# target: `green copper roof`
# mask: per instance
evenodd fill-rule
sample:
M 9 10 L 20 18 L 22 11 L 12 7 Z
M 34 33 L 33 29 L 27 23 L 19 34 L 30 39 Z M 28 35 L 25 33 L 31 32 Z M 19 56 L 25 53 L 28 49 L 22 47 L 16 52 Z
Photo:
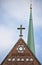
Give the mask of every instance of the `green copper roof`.
M 34 41 L 34 37 L 33 26 L 32 14 L 32 3 L 30 6 L 30 15 L 29 24 L 29 28 L 28 35 L 27 44 L 29 48 L 33 53 L 35 56 L 35 50 Z

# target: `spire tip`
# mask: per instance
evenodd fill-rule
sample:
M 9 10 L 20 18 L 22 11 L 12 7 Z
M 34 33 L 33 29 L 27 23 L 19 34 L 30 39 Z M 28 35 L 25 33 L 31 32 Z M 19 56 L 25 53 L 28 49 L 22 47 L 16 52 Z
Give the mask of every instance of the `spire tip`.
M 32 0 L 30 0 L 30 9 L 32 9 Z
M 30 9 L 32 9 L 32 2 L 30 5 Z

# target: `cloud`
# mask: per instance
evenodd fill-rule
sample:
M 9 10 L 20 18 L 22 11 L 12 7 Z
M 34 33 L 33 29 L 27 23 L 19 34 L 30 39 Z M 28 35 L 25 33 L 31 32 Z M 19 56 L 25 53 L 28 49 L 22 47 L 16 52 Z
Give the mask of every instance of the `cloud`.
M 9 47 L 10 43 L 11 41 L 12 42 L 13 38 L 14 35 L 15 37 L 15 32 L 12 30 L 3 26 L 0 26 L 0 47 L 1 45 L 0 50 L 3 49 L 7 49 L 5 48 Z M 11 43 L 11 44 L 12 44 L 12 43 Z
M 20 0 L 4 0 L 2 1 L 2 5 L 1 5 L 5 12 L 6 12 L 6 14 L 4 12 L 5 16 L 3 16 L 7 18 L 8 22 L 10 22 L 10 19 L 16 19 L 17 21 L 19 21 L 19 22 L 24 22 L 25 19 L 27 23 L 29 22 L 30 9 L 29 8 L 30 8 L 30 4 L 29 3 L 31 2 L 26 0 L 22 0 L 20 1 Z M 42 27 L 42 22 L 41 21 L 42 20 L 41 16 L 42 17 L 41 13 L 42 13 L 41 9 L 42 9 L 42 7 L 41 7 L 41 3 L 37 2 L 35 0 L 33 1 L 33 5 L 32 6 L 33 6 L 33 23 L 34 23 L 34 27 L 37 29 L 37 28 Z M 34 2 L 36 2 L 34 3 Z M 8 15 L 6 16 L 6 15 Z M 36 5 L 35 5 L 36 4 Z M 40 6 L 39 5 L 40 5 Z M 38 7 L 39 6 L 39 7 Z M 39 13 L 40 13 L 40 14 Z M 5 21 L 6 22 L 6 21 Z M 27 21 L 28 21 L 28 22 Z
M 19 1 L 15 0 L 8 0 L 10 1 L 5 0 L 7 1 L 3 0 L 5 1 L 1 3 L 4 3 L 2 4 L 2 8 L 4 8 L 4 9 L 8 14 L 11 18 L 12 17 L 19 19 L 17 20 L 22 19 L 24 19 L 25 16 L 26 18 L 28 14 L 26 13 L 30 12 L 28 10 L 28 6 L 29 8 L 27 1 L 23 0 L 24 1 L 21 0 L 21 2 L 18 0 Z
M 37 30 L 38 29 L 42 27 L 42 21 L 41 23 L 42 19 L 42 13 L 41 15 L 42 11 L 42 1 L 40 0 L 41 1 L 37 0 L 34 0 L 33 3 L 33 20 L 34 26 Z

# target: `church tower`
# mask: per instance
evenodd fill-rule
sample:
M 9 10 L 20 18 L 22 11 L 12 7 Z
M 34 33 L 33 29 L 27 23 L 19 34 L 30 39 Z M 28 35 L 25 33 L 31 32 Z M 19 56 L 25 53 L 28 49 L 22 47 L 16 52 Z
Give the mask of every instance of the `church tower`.
M 34 41 L 34 37 L 33 26 L 32 14 L 32 4 L 30 4 L 30 15 L 29 24 L 29 28 L 28 35 L 27 44 L 29 48 L 32 52 L 35 56 L 35 48 Z

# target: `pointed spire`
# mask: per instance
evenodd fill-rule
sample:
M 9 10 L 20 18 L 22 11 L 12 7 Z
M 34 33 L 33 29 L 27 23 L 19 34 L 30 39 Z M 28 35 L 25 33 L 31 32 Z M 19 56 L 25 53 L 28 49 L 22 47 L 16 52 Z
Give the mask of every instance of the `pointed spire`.
M 35 56 L 35 48 L 34 41 L 34 37 L 33 26 L 32 14 L 32 4 L 30 4 L 30 15 L 29 24 L 29 28 L 28 35 L 27 44 L 29 48 L 33 53 Z

